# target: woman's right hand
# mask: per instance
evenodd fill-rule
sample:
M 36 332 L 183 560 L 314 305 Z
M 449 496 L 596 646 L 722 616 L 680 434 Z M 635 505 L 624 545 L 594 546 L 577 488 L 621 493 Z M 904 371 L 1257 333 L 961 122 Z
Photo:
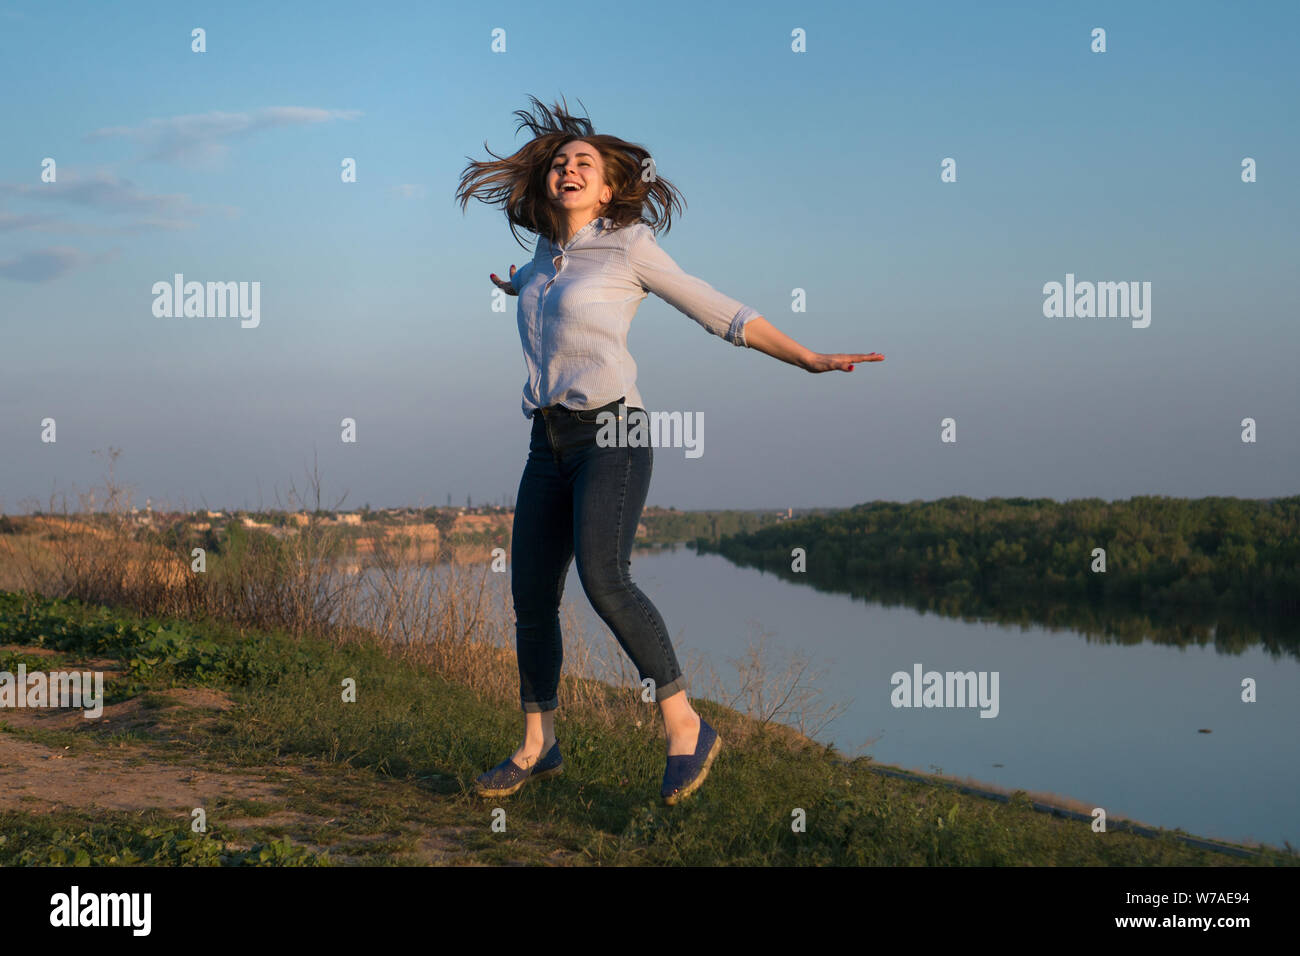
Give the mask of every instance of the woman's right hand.
M 511 281 L 502 279 L 493 272 L 490 276 L 491 280 L 501 289 L 510 295 L 517 295 L 518 293 Z M 509 270 L 509 275 L 512 280 L 517 268 L 512 264 Z

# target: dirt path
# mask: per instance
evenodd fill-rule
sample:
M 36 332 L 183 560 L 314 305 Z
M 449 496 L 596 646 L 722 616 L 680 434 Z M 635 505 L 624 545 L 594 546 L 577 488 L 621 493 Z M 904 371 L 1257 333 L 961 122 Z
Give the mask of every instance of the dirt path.
M 94 808 L 114 810 L 164 809 L 189 813 L 195 808 L 210 806 L 217 799 L 263 799 L 275 796 L 276 788 L 265 779 L 245 773 L 229 772 L 214 773 L 185 763 L 149 759 L 150 746 L 124 743 L 86 748 L 70 745 L 48 744 L 19 733 L 0 733 L 0 809 L 33 812 Z M 232 706 L 223 693 L 204 689 L 175 689 L 164 695 L 173 703 L 150 709 L 139 699 L 105 707 L 93 730 L 97 735 L 129 733 L 161 741 L 176 738 L 180 729 L 177 718 L 182 711 L 188 720 L 216 715 Z M 77 731 L 92 723 L 80 711 L 9 709 L 0 713 L 0 727 L 15 731 Z
M 40 815 L 63 811 L 83 813 L 88 822 L 104 811 L 163 811 L 187 828 L 195 808 L 201 808 L 229 846 L 242 850 L 277 833 L 315 852 L 327 852 L 334 863 L 373 863 L 377 845 L 396 862 L 419 865 L 476 865 L 473 840 L 484 828 L 466 824 L 481 813 L 465 813 L 452 793 L 435 792 L 417 782 L 377 776 L 366 771 L 315 761 L 223 769 L 197 749 L 183 750 L 201 736 L 194 733 L 236 706 L 226 693 L 204 688 L 173 688 L 105 707 L 101 718 L 88 721 L 79 710 L 7 709 L 0 711 L 0 810 Z M 576 853 L 551 851 L 544 862 L 558 864 L 574 861 Z M 370 807 L 383 803 L 373 814 L 383 820 L 369 825 Z

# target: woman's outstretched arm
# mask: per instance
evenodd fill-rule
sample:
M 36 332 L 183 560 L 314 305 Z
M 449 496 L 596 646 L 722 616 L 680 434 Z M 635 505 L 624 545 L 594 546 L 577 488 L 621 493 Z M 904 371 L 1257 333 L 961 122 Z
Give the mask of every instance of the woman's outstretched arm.
M 627 250 L 627 263 L 633 275 L 646 290 L 654 293 L 713 333 L 737 345 L 745 345 L 814 373 L 838 369 L 849 372 L 855 362 L 883 361 L 884 356 L 878 353 L 856 354 L 822 354 L 811 351 L 778 330 L 755 310 L 720 292 L 699 278 L 685 273 L 658 244 L 650 227 L 640 224 L 634 228 Z
M 745 322 L 743 332 L 746 345 L 780 360 L 814 373 L 835 370 L 852 371 L 854 363 L 883 361 L 884 356 L 878 353 L 854 354 L 826 354 L 814 352 L 783 333 L 762 316 L 757 316 Z

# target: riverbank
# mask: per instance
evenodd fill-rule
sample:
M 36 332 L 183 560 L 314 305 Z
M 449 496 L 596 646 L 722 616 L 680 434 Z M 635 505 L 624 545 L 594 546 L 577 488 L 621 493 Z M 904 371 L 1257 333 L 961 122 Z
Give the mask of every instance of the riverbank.
M 447 678 L 436 654 L 357 632 L 343 639 L 242 627 L 215 620 L 157 620 L 89 605 L 0 593 L 0 672 L 96 670 L 105 675 L 106 702 L 98 720 L 67 709 L 0 710 L 0 864 L 146 864 L 613 865 L 1295 865 L 1297 857 L 1269 851 L 1247 857 L 1186 845 L 1170 833 L 1093 832 L 1088 822 L 1034 812 L 1030 795 L 1015 793 L 1002 803 L 927 780 L 883 775 L 867 758 L 845 763 L 832 749 L 704 700 L 696 705 L 727 742 L 705 787 L 679 807 L 665 807 L 656 796 L 663 763 L 663 734 L 649 703 L 618 717 L 632 690 L 565 677 L 556 731 L 566 758 L 565 775 L 527 787 L 509 800 L 484 801 L 473 795 L 473 779 L 517 746 L 518 714 L 495 689 Z M 477 645 L 484 670 L 510 665 L 502 648 Z M 196 810 L 202 810 L 204 832 L 194 832 Z

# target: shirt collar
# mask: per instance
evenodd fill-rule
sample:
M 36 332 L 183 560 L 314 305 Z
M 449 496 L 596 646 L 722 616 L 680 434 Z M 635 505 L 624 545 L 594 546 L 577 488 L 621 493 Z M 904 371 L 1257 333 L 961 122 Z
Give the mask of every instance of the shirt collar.
M 602 231 L 607 228 L 611 221 L 608 217 L 596 217 L 577 231 L 569 240 L 567 245 L 572 245 L 574 241 L 585 234 L 589 231 Z M 558 250 L 565 248 L 547 239 L 548 243 L 552 248 Z

